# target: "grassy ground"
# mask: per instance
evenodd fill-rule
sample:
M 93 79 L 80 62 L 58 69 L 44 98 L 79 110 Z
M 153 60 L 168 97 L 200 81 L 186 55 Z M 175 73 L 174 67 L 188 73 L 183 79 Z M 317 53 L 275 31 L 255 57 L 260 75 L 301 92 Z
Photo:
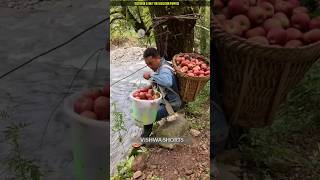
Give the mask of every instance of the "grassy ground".
M 307 74 L 303 81 L 289 94 L 287 101 L 281 108 L 275 121 L 271 127 L 262 129 L 254 129 L 250 131 L 248 138 L 250 143 L 245 143 L 240 146 L 240 150 L 243 152 L 247 167 L 252 172 L 257 173 L 257 179 L 261 179 L 265 177 L 272 177 L 272 179 L 303 179 L 320 179 L 320 131 L 317 131 L 320 127 L 320 62 L 317 62 Z

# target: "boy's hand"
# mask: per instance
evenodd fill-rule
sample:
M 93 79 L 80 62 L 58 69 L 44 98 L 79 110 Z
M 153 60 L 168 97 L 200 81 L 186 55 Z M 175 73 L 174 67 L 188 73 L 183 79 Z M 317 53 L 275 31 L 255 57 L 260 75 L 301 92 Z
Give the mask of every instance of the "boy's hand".
M 148 80 L 152 77 L 151 76 L 150 72 L 145 72 L 143 75 L 143 77 L 147 80 Z

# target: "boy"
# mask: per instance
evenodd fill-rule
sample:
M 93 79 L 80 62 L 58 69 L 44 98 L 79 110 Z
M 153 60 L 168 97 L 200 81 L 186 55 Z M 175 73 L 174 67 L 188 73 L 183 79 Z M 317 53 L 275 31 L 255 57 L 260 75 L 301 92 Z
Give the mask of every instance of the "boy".
M 173 109 L 175 111 L 179 110 L 182 102 L 178 93 L 178 86 L 175 74 L 173 69 L 171 65 L 163 58 L 161 58 L 156 48 L 147 48 L 144 52 L 143 57 L 145 61 L 146 65 L 154 71 L 153 73 L 145 72 L 143 76 L 145 79 L 150 80 L 154 83 L 163 88 L 165 94 L 164 98 L 169 102 Z M 160 107 L 157 113 L 156 122 L 167 116 L 169 116 L 164 104 L 160 104 Z M 153 123 L 149 125 L 145 125 L 143 133 L 140 137 L 149 137 L 152 131 Z

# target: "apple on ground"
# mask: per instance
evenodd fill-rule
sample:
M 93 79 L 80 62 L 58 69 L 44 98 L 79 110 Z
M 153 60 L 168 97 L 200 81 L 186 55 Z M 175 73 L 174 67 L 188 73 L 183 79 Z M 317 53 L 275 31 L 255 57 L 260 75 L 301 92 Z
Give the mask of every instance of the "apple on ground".
M 235 21 L 231 20 L 227 20 L 223 26 L 223 27 L 225 30 L 227 32 L 231 34 L 237 35 L 241 36 L 243 31 L 242 30 L 239 23 Z
M 309 28 L 312 30 L 313 29 L 317 29 L 315 28 L 320 29 L 320 17 L 316 17 L 312 19 L 309 24 Z
M 267 19 L 264 23 L 263 26 L 267 33 L 270 29 L 275 28 L 282 28 L 282 25 L 280 20 L 275 18 L 271 18 Z
M 320 41 L 320 29 L 314 29 L 312 30 L 311 30 L 307 32 L 303 35 L 303 39 L 305 43 L 306 42 L 308 44 L 314 43 Z
M 266 37 L 262 36 L 254 36 L 256 37 L 252 37 L 248 38 L 248 41 L 258 43 L 258 44 L 269 45 L 268 39 Z
M 271 29 L 270 29 L 267 35 L 267 39 L 268 38 L 270 44 L 284 45 L 286 43 L 287 39 L 287 35 L 286 30 L 285 30 L 282 28 L 273 28 Z
M 250 29 L 245 33 L 245 37 L 248 38 L 254 37 L 257 36 L 265 36 L 266 34 L 266 30 L 265 32 L 264 28 L 260 27 L 256 27 L 251 29 Z
M 287 42 L 284 47 L 289 48 L 294 48 L 298 47 L 303 46 L 303 43 L 299 40 L 291 40 Z
M 280 20 L 281 23 L 283 28 L 288 28 L 290 25 L 290 21 L 287 16 L 287 15 L 281 12 L 277 12 L 273 17 L 279 20 Z
M 301 30 L 305 30 L 309 28 L 310 18 L 308 14 L 304 13 L 297 13 L 292 15 L 291 20 L 292 27 L 294 27 Z
M 256 6 L 254 7 L 250 7 L 247 14 L 248 17 L 253 24 L 259 24 L 263 23 L 266 17 L 266 13 L 264 9 L 262 7 Z
M 247 0 L 230 0 L 228 4 L 228 7 L 229 11 L 233 17 L 234 16 L 240 14 L 245 14 L 249 8 L 249 1 Z
M 233 21 L 238 22 L 242 31 L 248 31 L 246 30 L 250 29 L 251 23 L 250 25 L 250 20 L 244 15 L 236 15 L 238 16 L 234 16 L 232 19 Z
M 290 15 L 291 15 L 293 9 L 293 5 L 290 3 L 286 1 L 282 0 L 277 0 L 275 3 L 274 9 L 275 7 L 275 12 L 282 12 L 289 16 Z
M 273 5 L 271 3 L 267 2 L 261 2 L 259 5 L 259 7 L 261 7 L 265 10 L 266 18 L 269 18 L 273 16 L 274 14 L 274 10 L 275 12 Z
M 288 41 L 293 40 L 297 40 L 303 37 L 301 36 L 303 35 L 301 31 L 299 29 L 293 28 L 288 28 L 287 30 L 286 28 L 287 35 L 287 39 Z

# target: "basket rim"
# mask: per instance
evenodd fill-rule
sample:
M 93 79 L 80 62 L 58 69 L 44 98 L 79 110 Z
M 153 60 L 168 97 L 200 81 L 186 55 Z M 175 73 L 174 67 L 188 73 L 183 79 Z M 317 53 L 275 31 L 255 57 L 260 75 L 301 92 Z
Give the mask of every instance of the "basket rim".
M 175 55 L 174 55 L 172 59 L 173 65 L 174 68 L 176 72 L 179 76 L 184 78 L 187 79 L 201 81 L 208 81 L 210 78 L 210 74 L 209 76 L 199 77 L 193 77 L 189 76 L 185 73 L 183 73 L 178 70 L 177 69 L 176 58 L 178 56 L 187 54 L 188 55 L 190 54 L 195 55 L 202 58 L 207 63 L 210 65 L 210 63 L 205 56 L 202 55 L 197 53 L 179 53 Z
M 227 34 L 234 39 L 238 40 L 239 41 L 248 45 L 260 47 L 258 48 L 264 48 L 270 50 L 287 50 L 285 51 L 300 50 L 311 49 L 315 47 L 320 45 L 320 41 L 310 44 L 298 47 L 293 48 L 283 47 L 285 46 L 270 45 L 260 44 L 255 42 L 249 41 L 245 38 L 232 34 L 225 31 L 223 29 L 218 21 L 215 16 L 215 15 L 212 16 L 214 27 L 214 31 L 219 31 L 219 33 L 222 33 Z M 217 33 L 212 33 L 213 35 L 213 36 Z M 218 28 L 220 29 L 217 29 Z

